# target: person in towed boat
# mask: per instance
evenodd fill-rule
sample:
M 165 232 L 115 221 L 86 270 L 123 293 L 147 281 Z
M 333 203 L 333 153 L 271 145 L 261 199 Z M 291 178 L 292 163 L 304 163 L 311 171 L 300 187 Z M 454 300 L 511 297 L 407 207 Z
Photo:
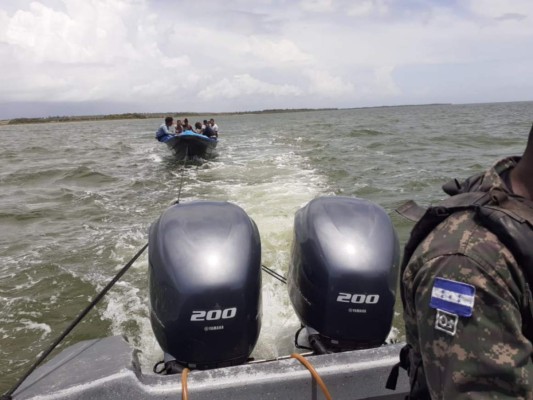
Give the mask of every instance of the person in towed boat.
M 175 133 L 178 134 L 182 133 L 184 131 L 183 126 L 183 122 L 181 120 L 177 120 L 176 122 Z
M 166 116 L 164 123 L 160 126 L 156 132 L 155 136 L 158 141 L 163 142 L 167 141 L 169 139 L 174 136 L 175 136 L 175 132 L 173 126 L 173 118 L 169 116 L 167 118 Z
M 461 184 L 456 180 L 442 187 L 451 197 L 427 211 L 414 227 L 405 249 L 402 271 L 401 291 L 403 304 L 407 346 L 402 350 L 401 363 L 408 370 L 411 386 L 410 399 L 533 399 L 533 303 L 531 293 L 533 285 L 533 126 L 523 156 L 503 159 L 486 172 L 469 178 Z
M 219 128 L 217 124 L 216 124 L 214 119 L 212 117 L 209 121 L 209 123 L 211 127 L 215 133 L 215 137 L 218 138 L 218 134 Z
M 200 134 L 202 134 L 202 123 L 198 121 L 195 124 L 194 128 L 194 132 Z
M 193 131 L 193 129 L 191 125 L 190 125 L 188 120 L 186 117 L 183 121 L 183 130 L 186 131 Z
M 207 120 L 204 120 L 203 123 L 202 130 L 202 134 L 210 138 L 214 138 L 216 137 L 215 133 Z

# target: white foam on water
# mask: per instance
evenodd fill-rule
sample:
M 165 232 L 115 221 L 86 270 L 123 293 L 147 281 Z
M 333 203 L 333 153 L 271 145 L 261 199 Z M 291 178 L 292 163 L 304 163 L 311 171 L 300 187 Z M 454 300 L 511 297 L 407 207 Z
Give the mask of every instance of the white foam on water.
M 247 162 L 229 155 L 225 159 L 206 163 L 183 170 L 167 171 L 176 180 L 166 184 L 177 192 L 177 184 L 183 173 L 186 184 L 182 189 L 182 202 L 198 199 L 229 201 L 241 206 L 257 224 L 262 244 L 262 263 L 285 277 L 287 273 L 294 212 L 323 191 L 327 184 L 315 171 L 305 166 L 310 164 L 303 158 L 292 152 L 270 155 L 266 152 L 259 158 Z M 130 275 L 117 283 L 115 288 L 107 295 L 105 310 L 101 312 L 103 318 L 110 321 L 112 334 L 125 334 L 140 352 L 139 356 L 143 371 L 150 372 L 156 362 L 162 359 L 162 352 L 154 336 L 149 318 L 147 276 L 147 257 L 145 253 L 135 264 L 135 275 Z M 252 356 L 257 359 L 272 358 L 288 354 L 293 351 L 293 337 L 300 325 L 288 298 L 287 287 L 269 275 L 263 273 L 262 302 L 262 329 Z M 115 248 L 111 253 L 111 259 L 117 263 L 115 270 L 119 269 L 132 252 L 131 243 L 142 242 L 147 232 L 140 228 L 131 230 L 117 237 Z M 133 202 L 123 207 L 136 207 Z
M 163 158 L 158 154 L 151 154 L 148 158 L 152 161 L 157 163 L 161 163 L 163 160 Z
M 307 160 L 292 152 L 288 152 L 273 156 L 273 161 L 263 168 L 276 170 L 267 172 L 263 183 L 245 184 L 241 181 L 233 185 L 225 185 L 224 190 L 227 198 L 242 207 L 256 223 L 260 234 L 262 245 L 262 264 L 284 276 L 287 275 L 294 216 L 295 212 L 309 201 L 325 191 L 326 184 L 321 176 L 311 169 L 306 169 Z M 300 324 L 290 304 L 286 286 L 267 274 L 263 274 L 263 283 L 262 292 L 263 304 L 262 327 L 259 339 L 252 356 L 258 359 L 270 358 L 286 355 L 293 351 L 293 337 Z M 255 174 L 261 174 L 260 170 Z
M 122 282 L 118 281 L 114 291 L 108 294 L 106 308 L 102 311 L 102 316 L 111 322 L 111 330 L 114 335 L 125 335 L 133 346 L 140 351 L 140 360 L 144 371 L 150 371 L 155 363 L 159 360 L 162 355 L 161 350 L 153 334 L 150 321 L 148 317 L 147 290 L 141 290 L 128 282 Z
M 393 326 L 386 339 L 385 338 L 385 343 L 389 344 L 398 342 L 399 337 L 400 333 L 399 329 Z
M 35 330 L 43 332 L 40 339 L 42 340 L 43 339 L 51 333 L 51 328 L 48 324 L 44 323 L 40 323 L 33 321 L 25 319 L 23 319 L 19 322 L 24 326 L 15 328 L 15 332 L 16 331 Z

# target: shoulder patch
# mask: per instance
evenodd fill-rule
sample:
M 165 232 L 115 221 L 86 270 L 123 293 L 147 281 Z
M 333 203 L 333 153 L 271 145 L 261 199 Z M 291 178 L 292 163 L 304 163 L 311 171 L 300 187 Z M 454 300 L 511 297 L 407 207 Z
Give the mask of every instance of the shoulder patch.
M 473 308 L 476 290 L 474 286 L 460 282 L 437 277 L 435 278 L 431 294 L 430 307 L 439 310 L 465 317 L 471 317 Z
M 458 320 L 458 316 L 441 310 L 437 310 L 437 312 L 435 324 L 435 328 L 452 336 L 455 336 L 457 328 Z

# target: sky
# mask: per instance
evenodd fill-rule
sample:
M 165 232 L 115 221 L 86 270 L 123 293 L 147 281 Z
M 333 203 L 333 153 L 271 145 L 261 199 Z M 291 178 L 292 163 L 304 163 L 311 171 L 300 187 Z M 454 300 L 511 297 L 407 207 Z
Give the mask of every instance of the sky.
M 438 103 L 477 103 L 533 100 L 533 0 L 220 0 L 0 0 L 0 118 L 109 114 L 136 112 L 224 112 L 306 108 L 345 108 Z

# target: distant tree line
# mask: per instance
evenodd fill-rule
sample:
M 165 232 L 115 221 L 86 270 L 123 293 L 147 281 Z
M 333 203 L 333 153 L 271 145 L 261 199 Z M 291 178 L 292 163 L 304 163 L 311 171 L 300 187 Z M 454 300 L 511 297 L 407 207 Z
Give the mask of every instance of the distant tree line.
M 229 112 L 223 113 L 216 113 L 204 112 L 200 113 L 196 112 L 178 112 L 156 113 L 131 113 L 102 115 L 80 116 L 52 116 L 40 118 L 16 118 L 10 120 L 6 123 L 11 125 L 16 124 L 45 123 L 54 122 L 70 122 L 85 121 L 108 120 L 137 119 L 159 118 L 163 118 L 168 115 L 185 115 L 189 116 L 208 115 L 235 115 L 252 114 L 275 113 L 301 112 L 310 111 L 335 110 L 338 108 L 324 108 L 318 109 L 303 108 L 299 109 L 268 109 L 256 111 Z
M 145 115 L 147 114 L 137 113 L 127 113 L 123 114 L 98 115 L 88 116 L 52 116 L 41 118 L 18 118 L 9 120 L 8 124 L 20 124 L 37 123 L 60 122 L 86 121 L 99 120 L 110 120 L 133 119 L 143 119 L 150 118 Z

